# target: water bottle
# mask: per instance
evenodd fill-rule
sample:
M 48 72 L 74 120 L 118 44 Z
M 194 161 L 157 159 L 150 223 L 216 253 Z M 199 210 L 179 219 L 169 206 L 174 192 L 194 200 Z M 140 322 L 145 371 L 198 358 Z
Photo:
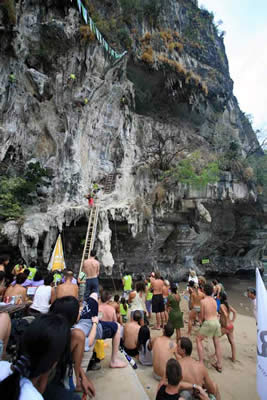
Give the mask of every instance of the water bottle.
M 137 365 L 132 357 L 131 357 L 127 354 L 123 348 L 120 348 L 121 353 L 123 353 L 128 361 L 132 367 L 133 369 L 137 369 Z

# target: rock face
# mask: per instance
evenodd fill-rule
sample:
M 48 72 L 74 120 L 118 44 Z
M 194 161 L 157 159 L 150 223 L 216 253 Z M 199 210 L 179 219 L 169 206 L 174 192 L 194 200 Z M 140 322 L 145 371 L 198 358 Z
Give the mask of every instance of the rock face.
M 64 10 L 57 1 L 26 0 L 17 5 L 17 23 L 13 31 L 6 28 L 0 31 L 0 158 L 2 175 L 18 175 L 27 163 L 37 161 L 51 172 L 48 183 L 37 188 L 32 204 L 24 207 L 24 217 L 18 221 L 2 221 L 0 251 L 9 250 L 14 256 L 20 253 L 27 262 L 34 261 L 44 265 L 48 263 L 58 232 L 62 231 L 67 263 L 78 270 L 87 226 L 88 208 L 84 196 L 93 181 L 105 184 L 107 177 L 112 174 L 114 181 L 111 193 L 99 192 L 100 211 L 96 247 L 103 266 L 102 275 L 119 277 L 125 267 L 137 274 L 159 269 L 163 275 L 176 279 L 182 279 L 190 266 L 198 267 L 202 273 L 209 272 L 229 274 L 252 269 L 257 265 L 264 242 L 260 234 L 264 226 L 263 214 L 255 189 L 232 171 L 222 172 L 218 182 L 199 189 L 180 183 L 170 186 L 163 184 L 161 180 L 162 171 L 177 161 L 176 153 L 184 157 L 198 149 L 204 159 L 225 152 L 233 142 L 238 145 L 242 156 L 257 143 L 255 134 L 241 111 L 234 96 L 222 37 L 217 33 L 209 13 L 199 9 L 194 1 L 165 0 L 157 20 L 152 23 L 146 15 L 140 20 L 133 18 L 124 29 L 132 47 L 127 56 L 115 64 L 105 57 L 102 47 L 95 41 L 83 40 L 80 29 L 81 18 L 75 5 L 67 2 Z M 106 2 L 92 1 L 102 17 L 111 21 L 119 12 L 119 2 Z M 158 155 L 155 146 L 165 140 L 165 146 Z M 202 258 L 209 259 L 209 264 L 201 265 Z M 114 44 L 123 48 L 126 40 Z M 168 154 L 175 155 L 173 160 L 168 159 Z M 16 78 L 10 82 L 10 73 Z

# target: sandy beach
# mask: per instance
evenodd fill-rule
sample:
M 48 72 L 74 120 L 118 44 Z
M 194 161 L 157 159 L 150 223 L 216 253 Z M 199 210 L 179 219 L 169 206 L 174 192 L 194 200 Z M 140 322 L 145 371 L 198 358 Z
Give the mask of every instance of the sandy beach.
M 211 377 L 219 386 L 222 400 L 259 400 L 256 390 L 256 323 L 251 310 L 249 300 L 243 294 L 247 286 L 253 286 L 254 282 L 244 280 L 230 279 L 224 282 L 230 299 L 230 304 L 238 311 L 234 331 L 237 350 L 237 360 L 234 364 L 230 359 L 231 353 L 231 349 L 226 336 L 221 337 L 221 342 L 223 354 L 223 370 L 220 374 L 212 367 L 211 363 L 213 360 L 214 349 L 212 340 L 208 340 L 204 341 L 205 356 L 205 363 Z M 106 341 L 105 349 L 106 355 L 105 359 L 101 362 L 102 370 L 89 372 L 89 376 L 93 381 L 96 387 L 97 393 L 96 399 L 101 399 L 106 398 L 107 393 L 110 400 L 115 400 L 126 397 L 122 393 L 126 394 L 127 400 L 144 400 L 146 397 L 144 393 L 142 394 L 138 388 L 140 382 L 150 400 L 155 400 L 158 383 L 152 376 L 152 367 L 145 367 L 137 362 L 138 370 L 132 370 L 130 366 L 124 372 L 111 370 L 108 366 L 110 358 L 111 346 L 110 341 Z M 191 339 L 193 342 L 193 357 L 198 360 L 195 341 L 195 337 L 199 328 L 198 326 L 193 328 Z M 188 321 L 188 303 L 182 296 L 181 307 L 184 312 L 184 320 Z M 161 331 L 155 331 L 151 329 L 152 338 L 161 334 Z M 185 327 L 182 331 L 182 335 L 186 336 L 187 328 L 187 323 L 185 323 Z M 179 291 L 185 289 L 186 285 L 182 284 Z M 154 315 L 150 324 L 151 327 L 154 322 Z M 175 334 L 173 338 L 175 341 Z

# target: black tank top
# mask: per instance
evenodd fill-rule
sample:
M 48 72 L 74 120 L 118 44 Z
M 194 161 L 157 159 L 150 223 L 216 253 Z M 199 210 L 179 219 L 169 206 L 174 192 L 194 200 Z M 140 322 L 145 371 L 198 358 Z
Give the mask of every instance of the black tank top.
M 164 385 L 162 385 L 159 390 L 157 394 L 156 400 L 178 400 L 179 398 L 179 394 L 169 394 L 165 392 L 166 386 Z

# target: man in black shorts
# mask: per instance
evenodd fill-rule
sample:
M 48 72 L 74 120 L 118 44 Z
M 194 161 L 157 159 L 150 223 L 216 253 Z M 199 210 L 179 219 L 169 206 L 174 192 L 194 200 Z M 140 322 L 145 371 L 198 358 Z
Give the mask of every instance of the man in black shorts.
M 97 293 L 92 293 L 89 297 L 85 296 L 86 304 L 83 309 L 81 315 L 79 322 L 74 326 L 74 329 L 78 329 L 82 331 L 89 340 L 89 347 L 93 346 L 96 340 L 112 338 L 112 353 L 110 365 L 111 368 L 123 368 L 127 366 L 118 356 L 118 353 L 120 341 L 120 331 L 119 324 L 115 322 L 107 322 L 98 320 L 98 298 Z
M 157 314 L 156 315 L 156 325 L 154 329 L 160 330 L 161 326 L 163 327 L 164 323 L 164 317 L 165 319 L 164 313 L 165 309 L 163 297 L 163 284 L 164 284 L 162 279 L 160 279 L 160 275 L 157 271 L 154 277 L 150 277 L 151 283 L 151 289 L 153 290 L 152 305 L 152 312 Z

